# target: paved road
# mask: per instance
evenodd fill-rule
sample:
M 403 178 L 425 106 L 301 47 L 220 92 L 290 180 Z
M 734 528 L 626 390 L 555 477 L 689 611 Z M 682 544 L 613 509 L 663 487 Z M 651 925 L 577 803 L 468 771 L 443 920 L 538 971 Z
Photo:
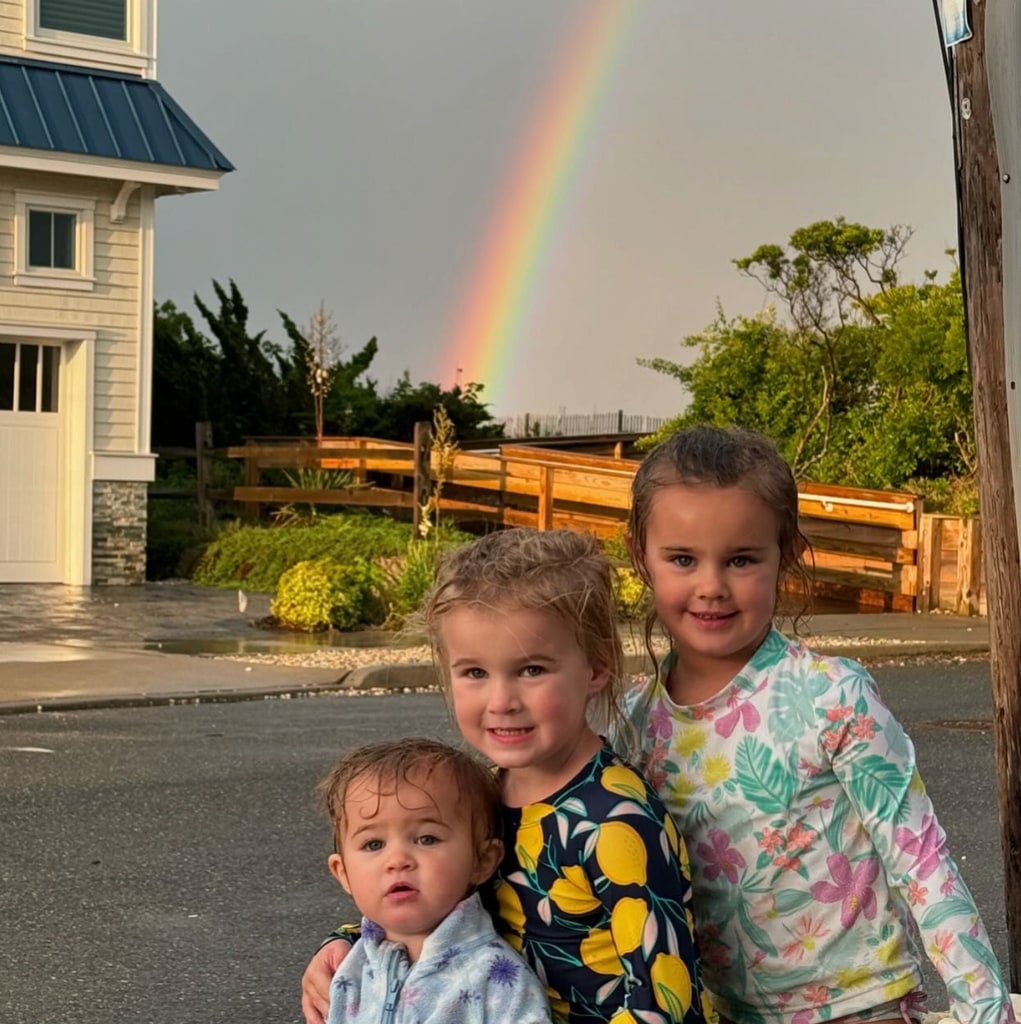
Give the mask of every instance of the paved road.
M 234 704 L 118 709 L 0 718 L 0 1022 L 18 1024 L 51 1020 L 90 1024 L 235 1024 L 287 1024 L 301 1020 L 296 991 L 301 969 L 320 935 L 352 911 L 325 870 L 329 831 L 311 805 L 313 783 L 339 752 L 358 742 L 415 732 L 454 738 L 441 699 L 434 694 L 385 697 L 336 696 Z M 991 736 L 979 724 L 990 719 L 988 669 L 984 662 L 880 669 L 884 693 L 915 736 L 921 768 L 1002 957 L 1005 945 Z

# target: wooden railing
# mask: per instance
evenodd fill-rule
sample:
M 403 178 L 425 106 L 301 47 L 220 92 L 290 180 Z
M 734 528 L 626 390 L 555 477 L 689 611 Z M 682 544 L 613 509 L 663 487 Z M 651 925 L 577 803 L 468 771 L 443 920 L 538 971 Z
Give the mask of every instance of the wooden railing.
M 503 525 L 583 529 L 604 537 L 620 533 L 626 521 L 636 460 L 576 453 L 516 443 L 496 445 L 492 450 L 457 451 L 443 478 L 441 514 L 463 523 L 475 521 Z M 914 611 L 918 589 L 918 554 L 923 502 L 916 495 L 803 483 L 798 490 L 801 525 L 813 546 L 817 594 L 873 610 Z M 420 449 L 416 474 L 416 445 L 361 437 L 302 442 L 254 441 L 228 450 L 229 456 L 246 460 L 245 485 L 234 489 L 234 500 L 243 502 L 248 516 L 257 517 L 260 506 L 308 502 L 320 505 L 370 506 L 404 510 L 415 517 L 440 468 L 439 457 Z M 303 467 L 351 470 L 357 486 L 347 489 L 311 490 L 262 484 L 262 472 L 271 468 Z

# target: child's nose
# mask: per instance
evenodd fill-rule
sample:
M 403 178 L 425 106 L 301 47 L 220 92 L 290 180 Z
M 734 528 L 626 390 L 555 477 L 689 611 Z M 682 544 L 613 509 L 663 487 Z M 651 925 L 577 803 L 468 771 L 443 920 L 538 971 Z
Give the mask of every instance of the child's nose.
M 413 862 L 413 852 L 411 848 L 405 844 L 401 843 L 393 843 L 388 848 L 387 868 L 391 870 L 399 870 L 409 867 Z
M 497 677 L 493 679 L 492 683 L 489 689 L 489 704 L 490 710 L 499 713 L 507 713 L 518 709 L 520 705 L 516 685 L 511 681 Z
M 704 563 L 700 566 L 697 583 L 699 596 L 705 599 L 714 599 L 723 596 L 726 591 L 726 585 L 723 570 L 718 566 Z

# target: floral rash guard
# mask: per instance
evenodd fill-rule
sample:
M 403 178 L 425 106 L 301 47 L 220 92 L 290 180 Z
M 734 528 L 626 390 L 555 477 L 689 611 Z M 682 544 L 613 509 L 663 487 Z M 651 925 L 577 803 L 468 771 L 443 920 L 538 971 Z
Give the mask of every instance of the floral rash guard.
M 506 854 L 496 887 L 498 927 L 512 947 L 522 952 L 546 986 L 555 1020 L 560 1024 L 607 1022 L 614 1024 L 702 1024 L 706 1020 L 690 911 L 690 891 L 683 843 L 663 805 L 639 774 L 605 747 L 571 781 L 543 802 L 503 810 Z
M 660 679 L 645 680 L 629 693 L 627 709 L 643 750 L 635 761 L 679 823 L 692 859 L 692 882 L 704 981 L 722 1015 L 745 1024 L 814 1024 L 865 1011 L 909 996 L 922 982 L 918 939 L 946 984 L 955 1018 L 967 1024 L 1004 1024 L 1015 1021 L 1008 995 L 975 904 L 945 846 L 945 837 L 916 769 L 913 745 L 881 699 L 871 675 L 855 661 L 820 655 L 772 630 L 743 670 L 716 697 L 691 707 L 674 704 Z

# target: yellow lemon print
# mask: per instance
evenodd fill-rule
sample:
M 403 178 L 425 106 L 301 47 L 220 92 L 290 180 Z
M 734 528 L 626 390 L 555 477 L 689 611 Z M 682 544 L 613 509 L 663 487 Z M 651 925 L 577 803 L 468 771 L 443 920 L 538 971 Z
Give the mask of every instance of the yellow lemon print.
M 609 767 L 603 772 L 600 780 L 603 787 L 609 791 L 644 804 L 646 800 L 646 790 L 641 778 L 634 770 L 624 766 L 615 765 Z
M 692 990 L 690 973 L 685 963 L 677 957 L 670 954 L 660 953 L 655 959 L 650 971 L 655 1000 L 662 1009 L 676 1019 L 681 1020 L 691 1004 Z
M 566 913 L 575 916 L 585 915 L 601 907 L 601 902 L 593 893 L 589 879 L 581 867 L 576 865 L 563 868 L 563 876 L 555 880 L 549 890 L 549 896 L 553 903 Z
M 626 955 L 636 949 L 641 943 L 648 915 L 648 905 L 644 899 L 627 897 L 618 901 L 612 910 L 610 926 L 614 944 L 619 954 Z
M 671 815 L 667 814 L 664 819 L 664 830 L 666 834 L 670 850 L 679 858 L 680 852 L 680 837 L 676 825 Z
M 551 805 L 539 803 L 525 807 L 522 813 L 522 819 L 515 838 L 515 853 L 523 869 L 529 873 L 534 873 L 544 842 L 542 819 L 555 810 Z
M 604 929 L 595 929 L 581 942 L 579 950 L 581 958 L 584 965 L 594 972 L 605 975 L 616 976 L 623 972 L 620 958 L 615 948 L 610 932 Z
M 624 822 L 612 821 L 600 825 L 595 850 L 596 858 L 601 871 L 612 882 L 619 885 L 635 884 L 644 886 L 647 881 L 647 851 L 640 837 L 633 827 Z
M 701 993 L 701 1004 L 704 1018 L 707 1024 L 718 1024 L 719 1018 L 714 1008 L 711 1003 L 707 992 L 703 989 Z
M 615 1013 L 608 1024 L 639 1024 L 637 1018 L 627 1009 L 621 1009 Z
M 498 905 L 498 913 L 507 930 L 520 936 L 524 930 L 525 917 L 520 899 L 514 887 L 506 881 L 501 879 L 497 885 L 496 893 Z
M 546 992 L 550 1006 L 552 1018 L 555 1024 L 568 1024 L 570 1009 L 570 1005 L 567 1001 L 563 999 L 558 991 L 550 986 L 546 984 Z

